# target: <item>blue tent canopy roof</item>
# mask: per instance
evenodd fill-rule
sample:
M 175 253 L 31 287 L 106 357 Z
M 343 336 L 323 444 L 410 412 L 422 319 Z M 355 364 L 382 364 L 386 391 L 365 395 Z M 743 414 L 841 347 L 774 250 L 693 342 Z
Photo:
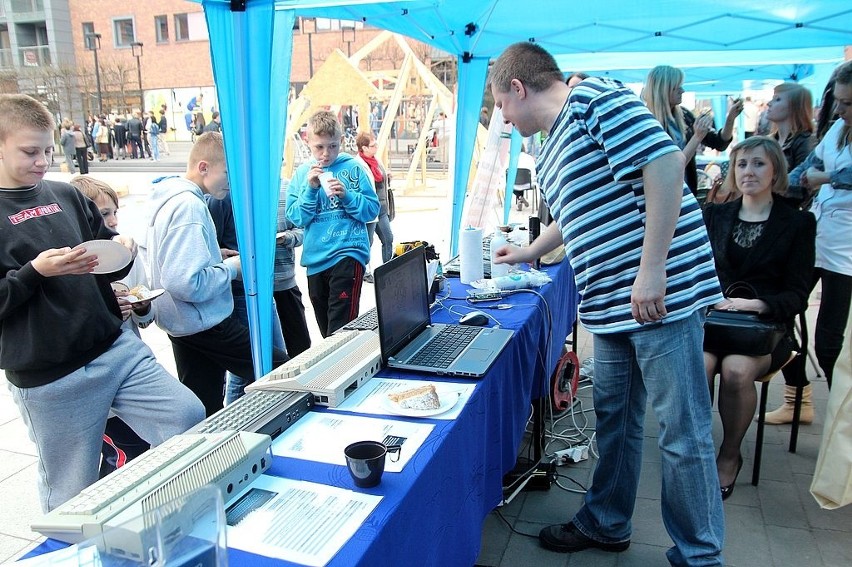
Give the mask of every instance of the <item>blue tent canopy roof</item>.
M 334 18 L 362 21 L 369 25 L 401 33 L 454 54 L 468 53 L 475 57 L 495 57 L 509 44 L 522 40 L 534 40 L 554 54 L 574 54 L 614 52 L 708 51 L 778 49 L 852 45 L 852 5 L 846 0 L 716 0 L 712 2 L 685 2 L 681 0 L 658 0 L 652 3 L 627 0 L 585 3 L 578 10 L 579 3 L 548 0 L 339 0 L 246 0 L 247 5 L 272 3 L 276 9 L 293 10 L 300 16 Z M 201 0 L 205 4 L 230 2 L 226 0 Z
M 455 252 L 473 146 L 472 129 L 477 120 L 488 63 L 512 43 L 532 39 L 555 55 L 578 57 L 567 67 L 578 70 L 624 68 L 593 65 L 594 59 L 605 52 L 670 54 L 676 52 L 782 50 L 852 46 L 852 4 L 847 0 L 715 0 L 711 2 L 686 2 L 682 0 L 657 0 L 653 2 L 614 0 L 585 3 L 544 0 L 190 0 L 204 5 L 221 108 L 248 302 L 253 344 L 264 356 L 256 356 L 258 375 L 269 370 L 270 320 L 257 305 L 271 305 L 271 254 L 275 231 L 273 211 L 278 199 L 278 176 L 287 99 L 279 87 L 289 75 L 289 59 L 292 48 L 292 28 L 295 16 L 353 20 L 408 36 L 454 55 L 459 61 L 458 123 L 455 168 L 451 251 Z M 763 62 L 767 64 L 816 64 L 812 58 Z M 267 115 L 260 130 L 252 112 Z M 264 147 L 258 154 L 250 149 Z

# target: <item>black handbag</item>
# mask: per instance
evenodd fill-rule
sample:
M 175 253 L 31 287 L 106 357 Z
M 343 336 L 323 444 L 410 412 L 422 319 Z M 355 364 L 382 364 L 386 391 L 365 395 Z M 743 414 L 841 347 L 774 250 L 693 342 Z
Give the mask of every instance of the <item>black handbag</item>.
M 396 214 L 395 200 L 393 191 L 388 183 L 387 191 L 388 199 L 388 217 L 389 221 L 394 221 Z
M 704 351 L 717 354 L 738 354 L 752 356 L 761 356 L 770 354 L 788 331 L 783 323 L 767 319 L 756 312 L 750 311 L 739 311 L 717 310 L 711 308 L 708 312 L 704 327 Z M 726 297 L 736 297 L 736 293 L 748 292 L 754 299 L 757 295 L 749 284 L 736 283 L 731 285 L 725 293 Z

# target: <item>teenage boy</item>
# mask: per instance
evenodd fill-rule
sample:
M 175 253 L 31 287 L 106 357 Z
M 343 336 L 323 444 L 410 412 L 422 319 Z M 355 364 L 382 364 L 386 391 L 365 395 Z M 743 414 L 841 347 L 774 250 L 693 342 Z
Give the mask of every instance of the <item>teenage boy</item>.
M 98 256 L 76 246 L 92 239 L 116 240 L 135 253 L 134 240 L 119 236 L 105 225 L 97 206 L 68 184 L 43 180 L 52 158 L 54 120 L 42 103 L 23 95 L 0 95 L 0 246 L 0 364 L 9 382 L 9 389 L 38 452 L 40 501 L 43 512 L 54 509 L 97 480 L 103 429 L 111 411 L 133 428 L 143 439 L 155 445 L 189 428 L 203 418 L 203 408 L 196 397 L 158 364 L 151 350 L 129 328 L 122 328 L 121 312 L 109 283 L 127 274 L 131 265 L 111 274 L 93 274 L 98 265 Z
M 229 187 L 222 134 L 211 132 L 198 137 L 190 153 L 185 175 L 155 179 L 147 217 L 146 260 L 152 288 L 161 288 L 166 291 L 154 304 L 156 323 L 169 335 L 180 380 L 201 399 L 209 416 L 223 407 L 225 372 L 230 371 L 250 383 L 254 377 L 249 329 L 235 318 L 231 281 L 241 277 L 240 258 L 236 255 L 223 260 L 217 238 L 216 230 L 203 195 L 222 200 L 228 193 Z M 286 352 L 273 348 L 273 364 L 278 366 L 287 360 Z
M 309 117 L 307 139 L 314 160 L 303 164 L 295 171 L 288 190 L 287 201 L 287 216 L 295 225 L 304 229 L 304 238 L 301 264 L 307 268 L 309 295 L 321 334 L 326 337 L 356 317 L 358 313 L 362 280 L 370 252 L 366 223 L 376 218 L 380 207 L 378 198 L 366 171 L 350 154 L 340 152 L 342 129 L 334 114 L 328 111 L 320 111 Z

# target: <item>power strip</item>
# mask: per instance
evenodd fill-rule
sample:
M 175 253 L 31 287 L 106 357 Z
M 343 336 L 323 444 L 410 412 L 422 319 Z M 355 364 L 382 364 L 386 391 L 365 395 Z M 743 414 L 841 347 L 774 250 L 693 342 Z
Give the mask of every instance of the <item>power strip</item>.
M 586 445 L 582 445 L 561 450 L 555 452 L 553 462 L 558 466 L 566 465 L 580 462 L 588 459 L 589 447 Z

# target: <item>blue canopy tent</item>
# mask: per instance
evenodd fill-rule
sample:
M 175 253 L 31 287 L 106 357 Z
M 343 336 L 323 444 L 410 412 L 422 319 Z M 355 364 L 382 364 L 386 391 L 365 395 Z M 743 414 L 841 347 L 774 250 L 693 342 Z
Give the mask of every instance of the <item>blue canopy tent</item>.
M 592 55 L 611 51 L 628 53 L 745 50 L 830 47 L 852 44 L 852 7 L 847 0 L 719 0 L 702 4 L 672 0 L 659 0 L 652 4 L 620 0 L 587 4 L 541 0 L 394 0 L 192 0 L 203 4 L 209 28 L 215 80 L 218 86 L 239 242 L 241 248 L 257 374 L 270 370 L 271 314 L 257 305 L 270 305 L 278 177 L 283 141 L 293 24 L 296 15 L 361 21 L 365 24 L 401 33 L 457 56 L 459 73 L 458 123 L 455 163 L 451 252 L 457 250 L 459 227 L 473 148 L 474 133 L 489 60 L 515 41 L 533 40 L 555 54 Z M 578 61 L 577 68 L 594 68 Z

